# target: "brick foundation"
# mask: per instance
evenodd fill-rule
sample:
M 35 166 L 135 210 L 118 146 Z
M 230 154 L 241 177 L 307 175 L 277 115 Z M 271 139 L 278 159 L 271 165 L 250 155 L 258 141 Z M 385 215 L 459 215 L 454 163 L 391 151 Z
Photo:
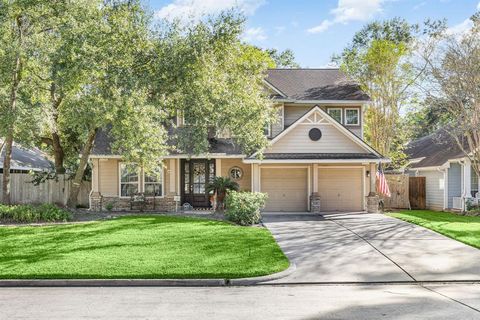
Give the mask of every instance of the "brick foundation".
M 318 192 L 313 192 L 311 196 L 310 197 L 310 210 L 311 212 L 316 214 L 320 214 L 321 206 L 321 200 L 319 195 Z
M 93 211 L 141 211 L 142 206 L 138 204 L 134 204 L 132 209 L 130 198 L 124 198 L 103 196 L 98 193 L 92 193 L 90 196 L 90 210 Z M 162 198 L 155 198 L 155 204 L 153 203 L 154 199 L 146 197 L 146 202 L 142 209 L 145 211 L 174 212 L 175 212 L 176 208 L 176 204 L 174 200 L 173 196 L 166 196 Z M 112 209 L 107 210 L 107 207 Z

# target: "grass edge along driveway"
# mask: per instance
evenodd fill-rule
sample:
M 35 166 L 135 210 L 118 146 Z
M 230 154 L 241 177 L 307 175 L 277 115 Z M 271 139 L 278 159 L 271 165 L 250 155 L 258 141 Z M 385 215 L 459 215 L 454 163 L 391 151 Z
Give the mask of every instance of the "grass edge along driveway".
M 167 216 L 143 215 L 141 216 L 127 216 L 110 220 L 76 224 L 35 226 L 0 227 L 0 279 L 177 279 L 210 278 L 237 278 L 259 276 L 275 273 L 287 269 L 290 263 L 268 230 L 264 228 L 235 226 L 229 223 L 199 218 L 173 217 Z
M 412 223 L 416 224 L 429 229 L 456 240 L 474 247 L 480 249 L 480 216 L 464 216 L 452 213 L 427 210 L 404 210 L 399 212 L 388 213 L 387 215 Z

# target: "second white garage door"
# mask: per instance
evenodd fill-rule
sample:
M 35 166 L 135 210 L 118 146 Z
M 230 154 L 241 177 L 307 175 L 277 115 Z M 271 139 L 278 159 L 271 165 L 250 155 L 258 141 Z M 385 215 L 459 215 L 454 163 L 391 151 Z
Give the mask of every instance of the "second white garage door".
M 261 192 L 268 193 L 268 198 L 265 211 L 292 211 L 303 212 L 307 211 L 307 195 L 308 189 L 307 182 L 308 172 L 307 168 L 261 168 Z
M 362 178 L 363 172 L 361 168 L 319 168 L 318 179 L 318 189 L 321 201 L 321 211 L 359 211 L 363 210 L 362 205 L 363 195 L 363 183 Z

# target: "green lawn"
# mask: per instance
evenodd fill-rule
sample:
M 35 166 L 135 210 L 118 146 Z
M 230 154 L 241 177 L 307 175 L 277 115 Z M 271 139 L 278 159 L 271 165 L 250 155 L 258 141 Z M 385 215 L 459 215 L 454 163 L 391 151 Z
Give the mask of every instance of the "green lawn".
M 480 249 L 480 217 L 463 216 L 451 213 L 431 211 L 427 210 L 414 210 L 410 211 L 403 211 L 396 213 L 390 213 L 387 215 L 428 228 L 444 235 L 472 246 Z
M 204 219 L 160 216 L 129 216 L 112 220 L 78 224 L 39 226 L 0 227 L 0 279 L 40 279 L 55 278 L 59 279 L 74 278 L 161 278 L 165 279 L 196 278 L 235 278 L 265 275 L 281 271 L 289 266 L 288 260 L 278 246 L 269 231 L 263 228 L 234 226 L 228 223 Z

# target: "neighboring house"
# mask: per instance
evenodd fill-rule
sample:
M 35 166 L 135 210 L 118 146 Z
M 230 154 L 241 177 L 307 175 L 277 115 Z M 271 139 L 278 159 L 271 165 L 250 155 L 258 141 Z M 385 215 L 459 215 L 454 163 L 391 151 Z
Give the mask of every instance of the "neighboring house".
M 478 196 L 479 186 L 479 181 L 478 177 L 472 168 L 471 162 L 452 137 L 445 130 L 441 129 L 430 135 L 414 141 L 408 145 L 406 152 L 410 160 L 408 172 L 412 175 L 426 178 L 426 204 L 427 208 L 435 210 L 465 210 L 465 202 Z
M 54 167 L 52 163 L 43 152 L 36 148 L 25 148 L 14 142 L 13 146 L 12 153 L 11 167 L 10 172 L 15 173 L 27 173 L 31 171 L 45 171 L 50 170 Z M 3 173 L 3 164 L 5 153 L 5 149 L 4 144 L 2 140 L 0 140 L 0 173 Z
M 376 151 L 363 141 L 363 111 L 369 100 L 356 84 L 350 81 L 337 69 L 270 69 L 264 83 L 275 103 L 271 107 L 277 111 L 278 121 L 265 130 L 270 142 L 264 151 L 262 160 L 256 159 L 256 154 L 246 155 L 225 135 L 211 139 L 209 153 L 200 155 L 182 154 L 171 154 L 163 158 L 164 168 L 162 178 L 146 176 L 140 167 L 137 171 L 130 171 L 120 155 L 111 154 L 109 135 L 102 131 L 97 136 L 91 157 L 93 167 L 92 178 L 91 209 L 97 210 L 109 203 L 114 204 L 115 209 L 128 209 L 131 195 L 144 192 L 146 196 L 155 196 L 157 210 L 173 211 L 177 205 L 188 203 L 195 208 L 210 208 L 210 197 L 205 186 L 216 176 L 230 177 L 238 182 L 242 190 L 264 192 L 269 195 L 265 211 L 364 211 L 367 207 L 367 196 L 375 187 L 375 174 L 378 162 L 387 161 Z M 378 207 L 378 200 L 371 198 L 373 207 Z

